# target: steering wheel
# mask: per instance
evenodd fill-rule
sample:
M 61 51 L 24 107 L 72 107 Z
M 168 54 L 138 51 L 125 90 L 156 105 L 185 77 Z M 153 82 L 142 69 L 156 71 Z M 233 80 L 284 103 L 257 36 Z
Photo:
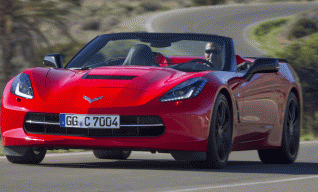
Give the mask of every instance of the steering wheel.
M 198 62 L 202 64 L 204 63 L 210 66 L 211 67 L 215 67 L 212 63 L 204 59 L 194 59 L 189 61 L 190 62 Z

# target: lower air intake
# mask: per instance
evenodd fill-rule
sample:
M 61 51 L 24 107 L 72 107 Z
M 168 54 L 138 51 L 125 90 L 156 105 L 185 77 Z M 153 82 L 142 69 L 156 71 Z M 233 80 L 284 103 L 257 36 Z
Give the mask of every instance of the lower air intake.
M 29 133 L 56 135 L 84 136 L 85 137 L 151 137 L 158 136 L 162 135 L 165 131 L 165 127 L 162 120 L 159 116 L 120 116 L 120 128 L 118 129 L 84 128 L 77 128 L 61 127 L 59 114 L 35 113 L 27 113 L 24 124 L 24 130 Z

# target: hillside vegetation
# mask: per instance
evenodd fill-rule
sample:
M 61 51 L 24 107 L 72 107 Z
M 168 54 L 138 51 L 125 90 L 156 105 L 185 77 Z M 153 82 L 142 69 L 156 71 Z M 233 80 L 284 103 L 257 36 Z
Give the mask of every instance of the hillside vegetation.
M 306 137 L 303 139 L 309 139 L 318 138 L 318 62 L 318 8 L 312 8 L 311 10 L 304 12 L 298 14 L 292 18 L 284 18 L 266 22 L 260 24 L 252 30 L 255 40 L 268 50 L 271 56 L 286 59 L 293 67 L 296 71 L 301 81 L 303 93 L 304 107 L 304 120 L 302 134 Z M 271 46 L 265 46 L 269 39 L 276 41 L 275 43 L 279 48 Z

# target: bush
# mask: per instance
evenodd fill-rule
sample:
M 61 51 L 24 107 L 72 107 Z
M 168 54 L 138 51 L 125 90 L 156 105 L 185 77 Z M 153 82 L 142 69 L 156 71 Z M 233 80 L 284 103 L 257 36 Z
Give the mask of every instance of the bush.
M 247 1 L 245 0 L 234 0 L 235 3 L 245 3 Z
M 192 0 L 193 4 L 197 6 L 213 5 L 222 4 L 223 4 L 227 1 L 225 0 Z
M 72 4 L 78 7 L 82 6 L 81 5 L 81 0 L 62 0 L 62 1 L 71 3 Z
M 288 36 L 289 39 L 297 38 L 296 39 L 312 34 L 316 32 L 318 32 L 318 28 L 316 22 L 310 19 L 305 18 L 301 18 L 303 19 L 298 20 L 295 24 L 293 28 L 290 32 Z
M 303 129 L 301 130 L 301 134 L 304 135 L 306 135 L 308 137 L 312 137 L 311 140 L 316 138 L 318 135 L 318 111 L 316 111 L 312 113 L 306 113 L 304 114 L 303 123 Z
M 284 52 L 278 52 L 276 56 L 287 59 L 294 67 L 299 68 L 307 68 L 311 69 L 318 70 L 318 33 L 317 33 L 310 35 L 310 38 L 304 41 L 297 42 L 290 45 L 286 47 L 283 51 Z
M 113 28 L 120 23 L 120 19 L 118 17 L 111 15 L 113 16 L 109 16 L 103 19 L 102 19 L 100 27 L 101 32 L 102 31 L 108 31 Z
M 83 30 L 99 30 L 100 26 L 100 22 L 98 21 L 90 21 L 88 22 L 83 24 L 82 27 Z
M 126 12 L 130 13 L 133 12 L 134 8 L 135 7 L 128 4 L 119 4 L 119 7 L 123 8 L 127 11 Z
M 178 0 L 175 2 L 177 2 L 180 8 L 185 8 L 193 6 L 193 2 L 191 1 Z
M 143 0 L 145 1 L 142 1 L 139 5 L 147 12 L 152 12 L 160 10 L 164 9 L 163 8 L 160 4 L 161 3 L 156 3 L 158 2 Z
M 283 18 L 281 19 L 275 20 L 267 22 L 262 23 L 255 31 L 255 35 L 260 36 L 266 35 L 268 33 L 274 28 L 280 27 L 281 26 L 285 24 L 289 19 Z
M 297 73 L 300 79 L 303 93 L 304 109 L 304 122 L 303 126 L 305 135 L 315 133 L 318 137 L 318 113 L 317 109 L 318 103 L 318 45 L 318 33 L 310 35 L 309 39 L 297 42 L 290 45 L 283 49 L 283 51 L 276 53 L 276 56 L 280 58 L 287 59 L 288 61 L 293 67 Z

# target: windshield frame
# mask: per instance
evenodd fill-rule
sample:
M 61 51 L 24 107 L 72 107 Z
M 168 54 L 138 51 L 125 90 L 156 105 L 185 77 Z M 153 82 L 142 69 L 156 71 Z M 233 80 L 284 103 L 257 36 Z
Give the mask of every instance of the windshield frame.
M 133 32 L 129 33 L 119 33 L 107 34 L 98 36 L 91 41 L 80 50 L 70 61 L 65 67 L 65 69 L 76 68 L 80 68 L 96 53 L 100 50 L 110 41 L 122 40 L 133 39 L 137 39 L 141 41 L 148 42 L 150 43 L 154 41 L 166 41 L 175 42 L 183 40 L 201 41 L 212 42 L 217 41 L 224 42 L 225 50 L 225 56 L 224 71 L 237 71 L 236 60 L 234 51 L 234 47 L 232 38 L 215 35 L 200 34 L 184 33 L 142 33 Z

